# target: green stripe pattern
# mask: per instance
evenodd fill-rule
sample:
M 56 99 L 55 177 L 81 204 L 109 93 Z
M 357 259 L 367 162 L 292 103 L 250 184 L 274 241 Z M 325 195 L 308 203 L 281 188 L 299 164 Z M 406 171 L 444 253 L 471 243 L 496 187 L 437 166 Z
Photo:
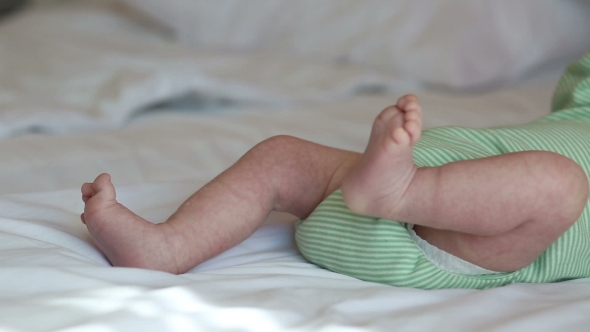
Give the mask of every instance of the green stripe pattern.
M 310 261 L 325 268 L 363 280 L 403 287 L 411 287 L 424 289 L 465 288 L 483 289 L 524 282 L 531 283 L 551 282 L 590 277 L 590 212 L 588 205 L 577 222 L 552 245 L 532 264 L 515 272 L 473 276 L 462 275 L 440 269 L 428 260 L 411 238 L 404 223 L 354 214 L 346 206 L 339 190 L 323 201 L 307 219 L 299 221 L 296 226 L 296 242 L 302 254 Z M 590 174 L 590 50 L 583 59 L 569 67 L 559 84 L 553 99 L 553 114 L 532 123 L 517 126 L 482 129 L 473 129 L 461 127 L 444 127 L 431 129 L 424 132 L 414 151 L 414 161 L 419 166 L 438 166 L 454 161 L 472 159 L 513 152 L 537 150 L 557 152 L 575 161 Z

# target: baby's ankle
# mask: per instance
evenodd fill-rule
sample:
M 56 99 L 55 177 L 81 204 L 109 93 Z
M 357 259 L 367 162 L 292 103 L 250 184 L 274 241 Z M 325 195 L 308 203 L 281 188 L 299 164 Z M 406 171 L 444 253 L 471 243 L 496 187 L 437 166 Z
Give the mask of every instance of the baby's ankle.
M 391 219 L 398 215 L 398 212 L 403 209 L 404 195 L 407 189 L 410 185 L 415 174 L 415 168 L 408 170 L 408 175 L 399 177 L 397 182 L 389 187 L 373 186 L 366 185 L 362 186 L 355 185 L 347 186 L 345 182 L 342 188 L 343 198 L 348 208 L 356 214 L 373 216 Z

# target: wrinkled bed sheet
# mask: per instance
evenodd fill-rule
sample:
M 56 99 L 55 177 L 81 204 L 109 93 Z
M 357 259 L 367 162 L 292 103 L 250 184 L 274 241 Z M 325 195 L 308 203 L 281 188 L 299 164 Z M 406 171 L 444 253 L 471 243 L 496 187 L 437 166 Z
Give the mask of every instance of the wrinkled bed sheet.
M 261 105 L 283 105 L 301 102 L 317 102 L 341 99 L 363 91 L 388 91 L 402 84 L 391 76 L 378 74 L 358 66 L 342 66 L 333 63 L 312 61 L 260 53 L 240 55 L 223 52 L 188 50 L 135 22 L 101 7 L 91 8 L 80 5 L 73 5 L 25 12 L 0 22 L 0 138 L 9 137 L 33 130 L 38 132 L 64 134 L 79 131 L 121 128 L 140 110 L 164 101 L 186 96 L 201 97 L 209 101 L 224 100 Z
M 0 194 L 46 191 L 79 187 L 81 183 L 92 180 L 101 172 L 110 172 L 116 184 L 123 185 L 148 182 L 177 181 L 188 179 L 209 179 L 229 166 L 258 142 L 275 135 L 285 134 L 344 149 L 363 151 L 366 144 L 373 119 L 384 108 L 394 103 L 398 95 L 364 96 L 328 103 L 303 106 L 282 106 L 278 109 L 247 107 L 195 111 L 180 105 L 158 108 L 138 117 L 125 127 L 116 130 L 57 135 L 28 134 L 0 141 Z M 426 127 L 445 125 L 493 126 L 530 121 L 549 113 L 549 103 L 555 80 L 502 90 L 480 95 L 454 96 L 446 94 L 424 93 L 419 94 L 424 107 Z
M 292 224 L 285 215 L 273 215 L 267 224 L 242 244 L 186 274 L 178 276 L 147 270 L 111 267 L 92 244 L 78 217 L 82 207 L 77 189 L 49 193 L 0 196 L 0 327 L 8 331 L 187 331 L 218 330 L 265 331 L 292 330 L 343 331 L 389 330 L 409 331 L 422 330 L 497 330 L 508 331 L 565 329 L 569 331 L 584 330 L 588 325 L 587 313 L 590 308 L 590 280 L 552 284 L 518 284 L 484 291 L 466 290 L 450 290 L 428 291 L 399 288 L 364 282 L 321 269 L 305 261 L 294 248 L 292 237 Z M 143 216 L 154 221 L 162 220 L 201 183 L 166 183 L 138 185 L 119 188 L 119 199 Z
M 353 331 L 380 330 L 515 330 L 584 330 L 590 322 L 586 314 L 590 308 L 590 280 L 541 285 L 521 284 L 483 291 L 465 290 L 426 291 L 391 287 L 360 281 L 319 268 L 304 261 L 294 246 L 292 216 L 274 213 L 262 228 L 240 245 L 181 276 L 146 270 L 111 267 L 94 245 L 79 218 L 82 208 L 78 186 L 103 171 L 112 172 L 120 201 L 152 222 L 161 222 L 189 195 L 261 139 L 277 134 L 290 134 L 330 145 L 356 150 L 363 150 L 374 117 L 395 96 L 366 96 L 319 106 L 279 110 L 242 110 L 237 114 L 231 112 L 192 114 L 180 108 L 146 114 L 121 130 L 64 136 L 27 135 L 0 142 L 0 154 L 6 157 L 0 165 L 1 188 L 21 193 L 0 195 L 0 327 L 10 331 L 197 331 L 208 330 L 274 331 L 283 330 Z M 528 121 L 548 113 L 548 102 L 555 80 L 541 84 L 508 89 L 475 97 L 422 94 L 427 126 L 450 124 L 485 126 Z

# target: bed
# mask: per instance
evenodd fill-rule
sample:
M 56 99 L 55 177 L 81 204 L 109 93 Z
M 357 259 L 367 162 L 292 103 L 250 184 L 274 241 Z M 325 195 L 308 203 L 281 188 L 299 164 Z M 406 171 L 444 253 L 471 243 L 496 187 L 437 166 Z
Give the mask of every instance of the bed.
M 305 261 L 293 243 L 293 216 L 273 213 L 261 229 L 241 244 L 181 275 L 138 269 L 112 267 L 92 241 L 79 216 L 83 207 L 78 187 L 103 172 L 110 173 L 118 190 L 118 200 L 152 222 L 162 222 L 181 202 L 261 140 L 282 133 L 341 148 L 363 151 L 374 117 L 404 92 L 418 92 L 423 103 L 426 127 L 449 125 L 481 127 L 523 123 L 550 113 L 551 94 L 566 64 L 582 55 L 590 44 L 589 3 L 582 1 L 462 1 L 418 2 L 350 1 L 251 1 L 249 5 L 236 1 L 45 1 L 34 2 L 0 21 L 0 330 L 10 331 L 458 331 L 587 330 L 590 325 L 590 278 L 553 284 L 516 284 L 489 290 L 417 290 L 374 284 L 331 272 Z M 549 29 L 546 23 L 548 17 L 557 20 Z

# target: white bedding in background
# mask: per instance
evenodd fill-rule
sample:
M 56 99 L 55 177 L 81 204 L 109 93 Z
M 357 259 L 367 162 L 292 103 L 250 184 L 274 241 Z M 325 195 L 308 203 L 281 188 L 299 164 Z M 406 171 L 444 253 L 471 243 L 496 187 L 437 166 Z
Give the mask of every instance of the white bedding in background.
M 269 108 L 262 110 L 242 107 L 237 110 L 229 108 L 222 111 L 189 111 L 169 106 L 137 117 L 127 127 L 117 130 L 53 136 L 39 135 L 25 135 L 6 140 L 0 140 L 0 194 L 31 192 L 73 188 L 103 172 L 111 173 L 115 182 L 123 185 L 147 182 L 176 181 L 186 179 L 209 178 L 227 168 L 255 144 L 274 135 L 286 134 L 345 149 L 360 151 L 364 149 L 373 119 L 381 110 L 395 101 L 397 95 L 364 96 L 322 104 L 281 106 L 277 109 Z M 431 93 L 420 94 L 424 107 L 426 127 L 446 125 L 489 126 L 527 122 L 549 113 L 549 104 L 556 78 L 543 82 L 500 90 L 484 94 L 466 96 Z
M 139 24 L 99 6 L 90 11 L 86 6 L 70 4 L 51 9 L 33 10 L 0 22 L 0 139 L 31 130 L 53 133 L 69 133 L 74 131 L 118 128 L 125 124 L 138 109 L 191 93 L 205 96 L 210 99 L 229 99 L 235 102 L 270 104 L 335 100 L 354 94 L 359 90 L 375 89 L 387 91 L 401 84 L 392 76 L 382 75 L 361 67 L 349 66 L 344 67 L 325 62 L 309 61 L 282 56 L 278 57 L 263 53 L 252 54 L 247 57 L 221 52 L 190 51 L 153 33 L 146 33 Z
M 275 52 L 366 65 L 415 83 L 465 89 L 494 86 L 517 80 L 551 66 L 560 66 L 581 56 L 590 44 L 590 2 L 583 0 L 494 0 L 415 0 L 411 1 L 395 0 L 301 0 L 297 1 L 285 0 L 217 0 L 213 6 L 210 0 L 123 0 L 149 14 L 173 30 L 181 41 L 198 49 L 218 49 L 238 51 L 250 51 L 271 50 Z
M 363 331 L 469 331 L 586 330 L 590 323 L 590 279 L 552 284 L 520 284 L 489 290 L 449 290 L 427 291 L 392 287 L 361 281 L 321 269 L 305 261 L 294 247 L 292 216 L 273 213 L 265 225 L 242 244 L 180 276 L 155 271 L 111 267 L 92 242 L 79 216 L 83 209 L 78 186 L 102 172 L 111 172 L 120 201 L 150 221 L 161 222 L 190 194 L 228 166 L 259 141 L 277 134 L 287 134 L 345 149 L 363 150 L 374 117 L 410 87 L 364 68 L 335 65 L 312 61 L 293 61 L 261 54 L 244 57 L 189 51 L 99 7 L 69 5 L 30 13 L 0 24 L 0 137 L 0 215 L 0 330 L 5 331 Z M 458 125 L 481 127 L 523 123 L 548 114 L 551 95 L 559 77 L 554 75 L 484 93 L 419 92 L 425 111 L 425 126 Z M 138 108 L 190 92 L 196 95 L 192 102 L 162 104 L 138 113 Z M 359 95 L 370 88 L 390 94 Z M 61 135 L 34 134 L 33 129 Z M 63 59 L 73 50 L 81 56 Z

